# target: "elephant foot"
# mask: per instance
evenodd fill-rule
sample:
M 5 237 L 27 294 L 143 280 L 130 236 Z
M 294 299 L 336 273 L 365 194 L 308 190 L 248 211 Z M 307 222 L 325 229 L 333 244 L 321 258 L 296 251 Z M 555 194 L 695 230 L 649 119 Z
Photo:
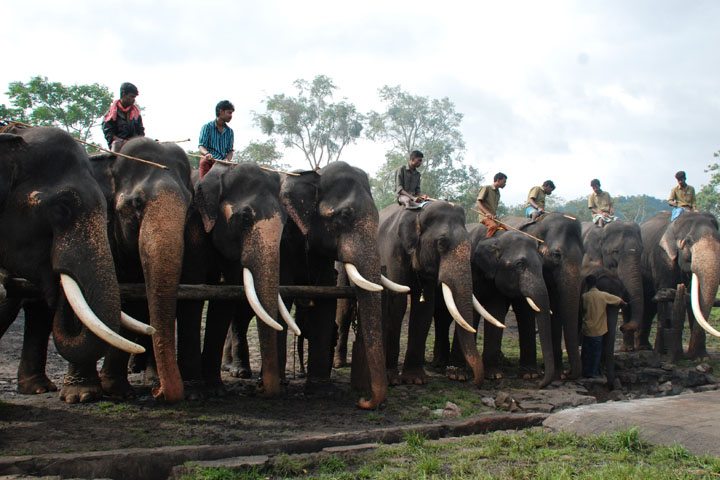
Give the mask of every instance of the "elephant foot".
M 388 384 L 392 386 L 396 386 L 401 384 L 401 381 L 399 373 L 397 369 L 391 369 L 393 370 L 388 370 L 387 373 Z
M 334 357 L 333 362 L 333 368 L 340 368 L 347 367 L 350 365 L 347 361 L 347 358 L 338 354 L 337 353 Z
M 534 380 L 538 379 L 542 376 L 536 367 L 525 366 L 527 367 L 521 367 L 518 374 L 518 378 L 525 380 Z
M 620 348 L 619 349 L 620 352 L 625 352 L 625 353 L 629 352 L 633 352 L 636 350 L 635 349 L 634 345 L 632 345 L 622 344 Z
M 125 400 L 135 398 L 136 394 L 133 388 L 128 381 L 126 377 L 118 377 L 102 375 L 100 381 L 103 394 L 113 400 Z
M 221 382 L 206 382 L 202 390 L 202 391 L 206 398 L 219 398 L 226 397 L 229 393 L 225 385 Z
M 485 377 L 486 379 L 495 380 L 499 380 L 504 378 L 504 375 L 498 367 L 486 367 L 485 372 Z
M 635 320 L 632 320 L 628 322 L 623 324 L 619 327 L 621 332 L 625 333 L 629 333 L 633 332 L 638 331 L 640 327 L 639 323 Z
M 636 348 L 637 351 L 646 351 L 653 350 L 653 348 L 649 343 L 641 342 L 643 343 L 639 343 Z
M 434 371 L 439 372 L 446 372 L 447 368 L 449 367 L 448 363 L 449 363 L 447 358 L 439 357 L 441 358 L 435 357 L 430 364 L 430 368 Z
M 29 377 L 19 378 L 18 381 L 18 385 L 17 389 L 18 393 L 28 395 L 45 393 L 58 390 L 57 386 L 47 377 L 45 373 L 34 375 Z
M 688 360 L 704 360 L 708 359 L 709 355 L 706 349 L 704 347 L 701 349 L 691 349 L 689 348 L 685 356 Z
M 427 384 L 428 380 L 427 374 L 422 367 L 416 367 L 418 368 L 404 369 L 400 378 L 400 379 L 403 384 L 407 384 L 422 385 Z
M 308 380 L 305 385 L 304 390 L 305 394 L 314 397 L 331 397 L 337 395 L 340 391 L 337 385 L 329 380 Z
M 464 382 L 473 379 L 473 373 L 468 371 L 463 367 L 451 366 L 447 366 L 445 372 L 446 377 L 451 380 Z
M 252 378 L 252 370 L 248 367 L 244 367 L 230 366 L 228 372 L 232 377 L 237 378 L 244 379 L 248 379 Z
M 202 386 L 202 381 L 198 380 L 191 380 L 189 381 L 184 381 L 183 384 L 185 396 L 185 400 L 192 401 L 198 401 L 203 400 L 206 398 L 204 390 Z
M 60 400 L 69 404 L 94 402 L 101 399 L 103 394 L 102 387 L 97 376 L 91 378 L 69 375 L 65 376 L 63 387 L 60 389 L 59 396 Z

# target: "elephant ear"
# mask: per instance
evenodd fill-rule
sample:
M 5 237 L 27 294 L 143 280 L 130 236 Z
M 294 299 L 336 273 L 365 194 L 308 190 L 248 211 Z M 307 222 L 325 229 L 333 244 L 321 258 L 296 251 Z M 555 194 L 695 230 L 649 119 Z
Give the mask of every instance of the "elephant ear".
M 317 213 L 320 199 L 320 193 L 319 189 L 320 177 L 319 173 L 314 171 L 307 171 L 291 174 L 281 174 L 280 200 L 288 215 L 297 226 L 303 235 L 307 236 L 309 232 L 313 216 Z
M 682 248 L 680 244 L 683 241 L 677 239 L 677 233 L 675 229 L 675 225 L 671 223 L 666 230 L 662 237 L 660 241 L 660 246 L 666 253 L 672 262 L 676 262 L 679 248 Z
M 115 183 L 112 169 L 114 162 L 117 157 L 115 155 L 106 153 L 102 154 L 98 154 L 89 156 L 91 171 L 93 176 L 98 183 L 105 197 L 109 207 L 112 205 L 112 200 L 115 194 Z
M 16 157 L 12 153 L 20 150 L 27 145 L 23 138 L 17 135 L 6 133 L 0 134 L 0 212 L 8 196 L 16 175 L 18 166 Z
M 408 210 L 401 210 L 401 214 L 405 214 L 400 223 L 399 230 L 400 241 L 404 251 L 413 258 L 416 251 L 422 231 L 420 220 L 420 211 Z
M 498 237 L 495 236 L 490 238 L 484 239 L 478 242 L 473 253 L 473 256 L 472 260 L 473 264 L 480 268 L 487 278 L 495 278 L 499 267 L 502 254 Z
M 206 234 L 213 230 L 219 211 L 220 200 L 222 193 L 222 180 L 223 172 L 218 169 L 210 169 L 210 171 L 196 184 L 194 202 L 201 216 Z

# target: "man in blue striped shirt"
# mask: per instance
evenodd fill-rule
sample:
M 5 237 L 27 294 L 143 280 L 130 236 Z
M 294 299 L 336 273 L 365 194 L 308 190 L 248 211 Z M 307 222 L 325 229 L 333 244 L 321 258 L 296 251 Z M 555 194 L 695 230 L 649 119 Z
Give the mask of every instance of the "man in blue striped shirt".
M 199 151 L 203 155 L 200 161 L 199 170 L 201 179 L 208 172 L 217 159 L 231 161 L 233 156 L 234 136 L 233 130 L 227 124 L 231 121 L 234 110 L 233 104 L 227 100 L 222 100 L 216 106 L 216 119 L 204 125 L 201 130 L 199 140 Z

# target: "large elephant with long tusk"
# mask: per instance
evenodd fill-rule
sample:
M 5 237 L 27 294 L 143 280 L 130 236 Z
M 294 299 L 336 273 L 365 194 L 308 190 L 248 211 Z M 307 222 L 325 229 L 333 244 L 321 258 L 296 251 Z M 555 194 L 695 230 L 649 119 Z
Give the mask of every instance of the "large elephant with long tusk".
M 468 227 L 472 249 L 471 258 L 474 295 L 486 307 L 489 317 L 477 311 L 473 325 L 477 327 L 480 317 L 485 319 L 483 333 L 483 359 L 487 378 L 495 379 L 503 377 L 500 369 L 501 349 L 505 318 L 511 305 L 515 314 L 518 325 L 520 349 L 520 375 L 529 379 L 537 376 L 536 327 L 539 335 L 545 370 L 544 378 L 540 382 L 540 388 L 548 385 L 555 377 L 556 369 L 553 355 L 550 316 L 550 299 L 543 275 L 543 264 L 536 240 L 513 231 L 497 231 L 493 237 L 486 238 L 487 227 L 475 224 Z M 435 323 L 438 330 L 435 339 L 434 363 L 448 358 L 448 322 L 443 320 L 447 315 L 436 315 Z M 456 336 L 450 356 L 451 365 L 464 367 L 465 363 L 459 354 Z M 503 322 L 498 325 L 496 319 Z
M 383 318 L 385 333 L 388 379 L 391 384 L 408 383 L 423 384 L 428 380 L 424 368 L 425 344 L 435 307 L 435 302 L 443 301 L 453 319 L 460 328 L 456 328 L 462 353 L 473 374 L 475 385 L 481 385 L 484 375 L 483 363 L 475 343 L 475 329 L 470 325 L 473 317 L 473 302 L 471 263 L 471 247 L 468 233 L 465 226 L 465 214 L 463 208 L 444 201 L 432 201 L 419 210 L 407 210 L 397 205 L 388 206 L 380 212 L 379 244 L 382 264 L 386 271 L 387 278 L 395 283 L 410 286 L 410 313 L 408 345 L 401 376 L 398 371 L 401 323 L 407 307 L 408 294 L 404 293 L 386 293 L 387 307 Z M 442 300 L 436 298 L 436 290 L 443 296 Z
M 191 217 L 186 234 L 188 247 L 184 264 L 183 282 L 235 285 L 244 285 L 245 302 L 209 301 L 202 354 L 200 352 L 200 328 L 202 302 L 181 301 L 178 314 L 179 342 L 179 359 L 183 378 L 187 384 L 203 386 L 192 395 L 217 395 L 224 391 L 221 376 L 221 362 L 223 346 L 231 319 L 235 318 L 245 334 L 250 319 L 254 316 L 259 319 L 258 328 L 262 361 L 262 392 L 267 396 L 280 394 L 282 375 L 277 332 L 289 328 L 297 334 L 301 333 L 293 318 L 286 310 L 279 296 L 280 247 L 286 216 L 279 199 L 280 187 L 280 174 L 264 170 L 251 162 L 230 166 L 216 164 L 195 186 L 195 210 Z
M 125 156 L 98 155 L 91 158 L 94 176 L 103 188 L 108 204 L 108 232 L 118 278 L 121 283 L 145 283 L 147 301 L 126 301 L 123 306 L 131 315 L 149 324 L 157 332 L 152 337 L 152 346 L 159 385 L 153 388 L 153 397 L 169 402 L 184 400 L 184 388 L 176 357 L 176 314 L 177 290 L 180 279 L 184 249 L 184 234 L 189 209 L 193 196 L 190 178 L 190 166 L 185 152 L 175 144 L 164 144 L 141 136 L 126 142 L 120 153 Z M 104 394 L 116 398 L 131 398 L 135 393 L 127 380 L 128 353 L 118 350 L 110 350 L 100 371 Z M 152 165 L 132 159 L 127 156 L 152 161 L 158 165 Z
M 27 278 L 42 289 L 43 300 L 25 303 L 25 335 L 22 357 L 18 375 L 18 388 L 21 393 L 40 393 L 57 389 L 45 374 L 48 338 L 52 330 L 57 349 L 70 364 L 59 397 L 69 403 L 90 401 L 99 398 L 102 393 L 96 367 L 97 360 L 109 351 L 108 344 L 134 354 L 145 350 L 118 333 L 123 325 L 138 327 L 138 322 L 121 314 L 119 290 L 106 228 L 107 221 L 106 202 L 100 187 L 93 178 L 88 157 L 83 148 L 66 132 L 52 127 L 13 128 L 0 135 L 0 259 L 0 267 L 13 275 Z M 0 308 L 0 331 L 15 318 L 20 307 L 19 299 L 7 298 Z
M 707 355 L 705 340 L 705 331 L 720 337 L 720 332 L 708 324 L 707 320 L 714 302 L 720 280 L 720 235 L 716 218 L 709 213 L 685 212 L 671 223 L 669 212 L 661 212 L 641 225 L 643 245 L 642 265 L 645 300 L 645 307 L 642 326 L 638 334 L 639 348 L 650 348 L 649 335 L 652 320 L 657 312 L 658 320 L 658 335 L 663 328 L 671 328 L 670 320 L 671 314 L 668 305 L 659 306 L 651 300 L 660 288 L 674 288 L 682 282 L 687 286 L 691 296 L 690 322 L 692 330 L 687 353 L 688 357 L 695 358 Z

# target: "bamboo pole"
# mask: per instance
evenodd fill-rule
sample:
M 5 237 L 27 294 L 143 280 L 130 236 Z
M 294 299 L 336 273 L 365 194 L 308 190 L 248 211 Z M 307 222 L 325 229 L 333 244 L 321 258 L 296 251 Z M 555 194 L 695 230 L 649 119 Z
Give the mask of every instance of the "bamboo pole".
M 292 176 L 300 176 L 300 173 L 291 172 L 275 169 L 261 165 L 258 165 L 258 167 L 264 170 L 273 172 L 280 173 Z M 238 163 L 225 160 L 222 160 L 213 158 L 214 162 L 218 162 L 225 165 L 231 166 L 238 165 Z M 197 158 L 201 158 L 205 155 L 186 153 L 189 156 Z
M 527 236 L 539 242 L 540 243 L 544 243 L 544 240 L 541 239 L 521 230 L 497 219 L 492 219 L 501 225 L 512 230 Z M 471 210 L 487 218 L 486 214 L 476 209 Z

